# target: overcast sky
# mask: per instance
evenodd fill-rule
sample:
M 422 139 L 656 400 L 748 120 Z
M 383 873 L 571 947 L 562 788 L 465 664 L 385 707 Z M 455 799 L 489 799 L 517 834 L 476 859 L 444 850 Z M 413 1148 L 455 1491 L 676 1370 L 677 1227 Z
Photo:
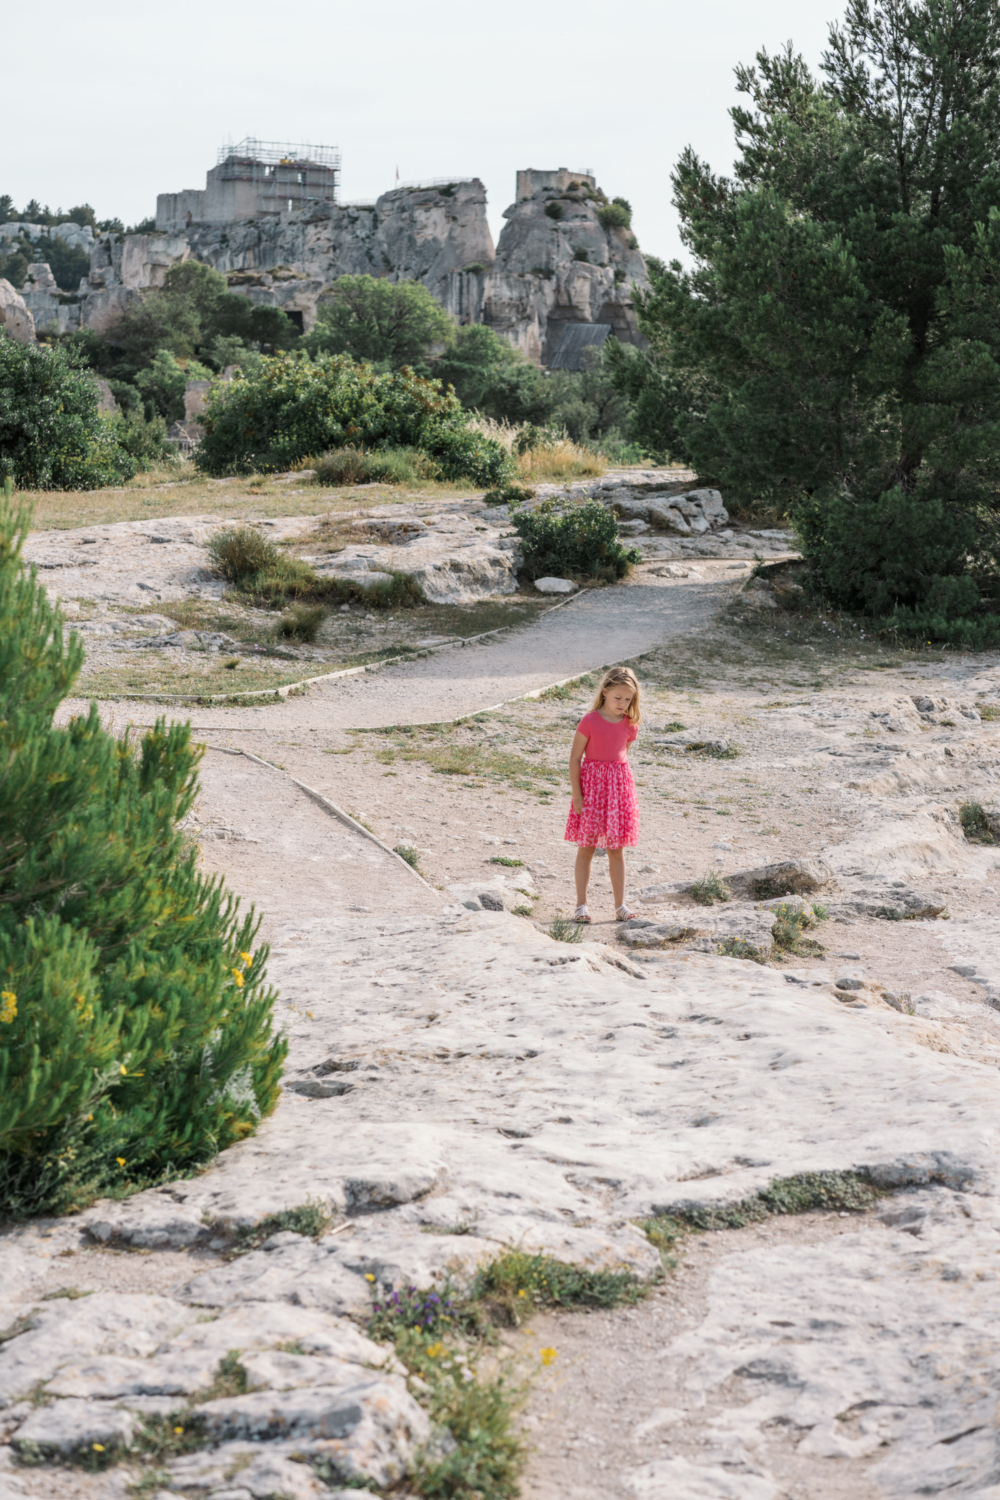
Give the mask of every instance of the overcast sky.
M 734 65 L 791 40 L 815 68 L 831 21 L 843 12 L 836 0 L 638 0 L 627 6 L 584 0 L 512 0 L 484 7 L 460 0 L 388 0 L 350 5 L 322 0 L 242 0 L 241 5 L 182 0 L 155 6 L 128 0 L 35 0 L 8 13 L 4 23 L 5 70 L 0 95 L 0 187 L 21 209 L 32 196 L 54 208 L 90 201 L 100 218 L 118 216 L 129 225 L 155 212 L 156 193 L 200 186 L 222 143 L 244 138 L 339 145 L 343 154 L 343 199 L 373 197 L 393 186 L 397 165 L 403 181 L 474 174 L 486 183 L 494 239 L 513 196 L 518 167 L 593 169 L 606 193 L 630 199 L 641 248 L 667 258 L 680 252 L 668 175 L 681 149 L 689 143 L 718 170 L 729 170 L 733 156 Z

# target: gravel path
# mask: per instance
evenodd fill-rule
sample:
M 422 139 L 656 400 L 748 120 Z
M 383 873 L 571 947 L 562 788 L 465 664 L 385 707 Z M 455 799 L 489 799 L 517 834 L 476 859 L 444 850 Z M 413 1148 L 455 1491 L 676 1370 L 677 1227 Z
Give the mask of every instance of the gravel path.
M 526 627 L 462 647 L 440 651 L 419 660 L 356 677 L 314 684 L 305 695 L 274 706 L 251 709 L 213 707 L 189 710 L 194 728 L 223 724 L 234 730 L 274 725 L 290 731 L 323 727 L 358 728 L 437 722 L 481 711 L 568 677 L 641 654 L 675 636 L 706 626 L 727 593 L 726 584 L 746 575 L 725 563 L 713 570 L 705 566 L 703 579 L 656 580 L 588 593 Z M 188 710 L 180 710 L 177 717 L 188 718 Z

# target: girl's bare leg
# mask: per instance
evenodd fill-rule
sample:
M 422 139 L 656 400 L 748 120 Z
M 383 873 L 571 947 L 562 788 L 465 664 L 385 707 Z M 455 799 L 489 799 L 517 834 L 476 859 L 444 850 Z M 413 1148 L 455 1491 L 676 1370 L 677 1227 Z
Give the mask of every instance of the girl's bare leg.
M 575 878 L 577 901 L 578 906 L 586 904 L 588 888 L 594 851 L 594 847 L 579 846 L 575 863 Z
M 624 904 L 626 875 L 623 849 L 607 850 L 609 873 L 613 895 L 614 904 L 616 910 Z

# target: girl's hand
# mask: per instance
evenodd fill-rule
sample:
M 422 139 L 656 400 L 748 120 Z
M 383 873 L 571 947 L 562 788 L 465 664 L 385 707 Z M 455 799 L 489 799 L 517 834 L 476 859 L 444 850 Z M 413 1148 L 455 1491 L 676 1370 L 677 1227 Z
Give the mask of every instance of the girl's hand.
M 578 815 L 583 813 L 584 808 L 584 799 L 582 795 L 574 794 L 572 800 L 573 812 Z

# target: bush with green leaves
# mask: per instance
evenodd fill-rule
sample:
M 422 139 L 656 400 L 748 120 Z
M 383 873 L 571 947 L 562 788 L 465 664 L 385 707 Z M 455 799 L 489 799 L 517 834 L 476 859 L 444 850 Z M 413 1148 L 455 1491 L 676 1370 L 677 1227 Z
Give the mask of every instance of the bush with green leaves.
M 94 488 L 125 483 L 137 473 L 136 461 L 121 443 L 117 418 L 99 413 L 99 392 L 92 376 L 64 348 L 43 349 L 0 335 L 0 477 L 10 476 L 21 488 L 66 490 Z
M 917 637 L 973 646 L 1000 639 L 1000 277 L 1000 13 L 993 0 L 849 0 L 843 24 L 832 27 L 819 81 L 790 47 L 736 71 L 747 104 L 731 110 L 740 149 L 733 178 L 716 176 L 689 148 L 672 176 L 690 267 L 649 262 L 651 289 L 635 298 L 648 352 L 612 347 L 609 356 L 638 411 L 633 437 L 688 464 L 736 499 L 753 497 L 794 515 L 814 580 L 831 602 Z
M 326 289 L 318 305 L 315 327 L 303 340 L 303 346 L 313 353 L 346 354 L 388 370 L 423 364 L 433 346 L 446 343 L 454 328 L 454 322 L 424 285 L 414 281 L 392 282 L 384 278 L 361 275 L 341 276 Z
M 265 986 L 266 947 L 254 947 L 258 924 L 216 880 L 198 874 L 197 854 L 178 827 L 195 800 L 197 752 L 188 726 L 160 723 L 137 743 L 105 732 L 96 706 L 57 729 L 52 715 L 73 686 L 84 656 L 77 638 L 64 642 L 62 618 L 20 556 L 30 517 L 12 506 L 10 485 L 0 511 L 0 891 L 0 1219 L 77 1209 L 101 1193 L 117 1194 L 190 1170 L 251 1132 L 275 1104 L 286 1043 L 272 1032 L 273 993 Z
M 513 462 L 501 444 L 466 426 L 468 418 L 455 395 L 409 370 L 381 373 L 344 355 L 320 355 L 316 357 L 262 358 L 254 368 L 212 388 L 203 422 L 207 433 L 196 450 L 197 467 L 210 474 L 265 472 L 286 469 L 305 457 L 349 446 L 376 450 L 409 447 L 423 450 L 435 460 L 442 476 L 492 486 L 513 474 Z
M 522 573 L 529 581 L 546 576 L 567 576 L 582 580 L 599 580 L 613 582 L 625 576 L 642 555 L 635 549 L 625 549 L 619 539 L 616 518 L 607 508 L 595 501 L 569 507 L 562 513 L 557 512 L 551 501 L 545 501 L 534 510 L 514 511 L 510 522 L 521 540 L 523 551 Z

